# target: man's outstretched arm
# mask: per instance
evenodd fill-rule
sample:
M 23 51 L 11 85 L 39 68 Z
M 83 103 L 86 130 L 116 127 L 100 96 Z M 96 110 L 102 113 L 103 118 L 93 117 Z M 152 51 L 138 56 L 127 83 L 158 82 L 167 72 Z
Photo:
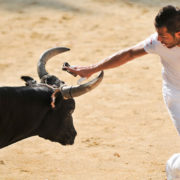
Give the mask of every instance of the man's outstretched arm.
M 144 55 L 148 53 L 144 50 L 144 46 L 145 45 L 141 44 L 128 49 L 123 50 L 116 53 L 111 56 L 108 57 L 101 61 L 96 64 L 84 67 L 82 66 L 78 66 L 71 68 L 73 67 L 67 67 L 67 70 L 82 77 L 89 77 L 93 74 L 100 71 L 117 67 L 122 65 L 134 59 Z

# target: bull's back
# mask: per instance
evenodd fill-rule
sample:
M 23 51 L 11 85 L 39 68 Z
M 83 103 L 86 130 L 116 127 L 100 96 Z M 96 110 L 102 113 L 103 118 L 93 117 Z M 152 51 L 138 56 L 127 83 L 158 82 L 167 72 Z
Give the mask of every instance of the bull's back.
M 40 125 L 44 116 L 50 108 L 51 97 L 51 93 L 48 89 L 42 88 L 33 88 L 24 86 L 22 87 L 1 87 L 0 90 L 0 146 L 7 143 L 14 142 L 20 139 L 22 139 L 31 135 L 36 135 L 36 131 Z

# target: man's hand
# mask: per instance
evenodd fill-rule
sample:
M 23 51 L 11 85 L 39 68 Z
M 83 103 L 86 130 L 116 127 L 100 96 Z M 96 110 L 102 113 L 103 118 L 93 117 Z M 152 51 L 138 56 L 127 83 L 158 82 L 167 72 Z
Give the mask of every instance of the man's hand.
M 89 78 L 93 73 L 93 69 L 90 67 L 72 66 L 74 67 L 70 66 L 65 68 L 68 70 L 66 71 L 70 71 L 68 72 L 72 73 L 76 75 L 80 75 L 78 76 L 83 77 Z

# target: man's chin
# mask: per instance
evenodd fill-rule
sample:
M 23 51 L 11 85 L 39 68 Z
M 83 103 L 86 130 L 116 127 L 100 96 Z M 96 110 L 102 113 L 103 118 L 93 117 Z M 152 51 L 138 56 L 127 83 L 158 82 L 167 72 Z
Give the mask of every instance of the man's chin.
M 171 48 L 175 47 L 177 45 L 171 45 L 163 44 L 164 46 L 170 49 Z

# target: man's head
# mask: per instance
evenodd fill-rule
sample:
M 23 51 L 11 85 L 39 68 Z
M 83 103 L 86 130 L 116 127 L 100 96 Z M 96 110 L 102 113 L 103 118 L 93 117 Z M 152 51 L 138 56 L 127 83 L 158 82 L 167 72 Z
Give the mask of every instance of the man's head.
M 161 9 L 155 18 L 155 26 L 158 33 L 158 40 L 167 47 L 170 48 L 174 47 L 175 46 L 180 46 L 180 9 L 177 8 L 173 6 L 169 5 L 170 6 L 166 6 Z

